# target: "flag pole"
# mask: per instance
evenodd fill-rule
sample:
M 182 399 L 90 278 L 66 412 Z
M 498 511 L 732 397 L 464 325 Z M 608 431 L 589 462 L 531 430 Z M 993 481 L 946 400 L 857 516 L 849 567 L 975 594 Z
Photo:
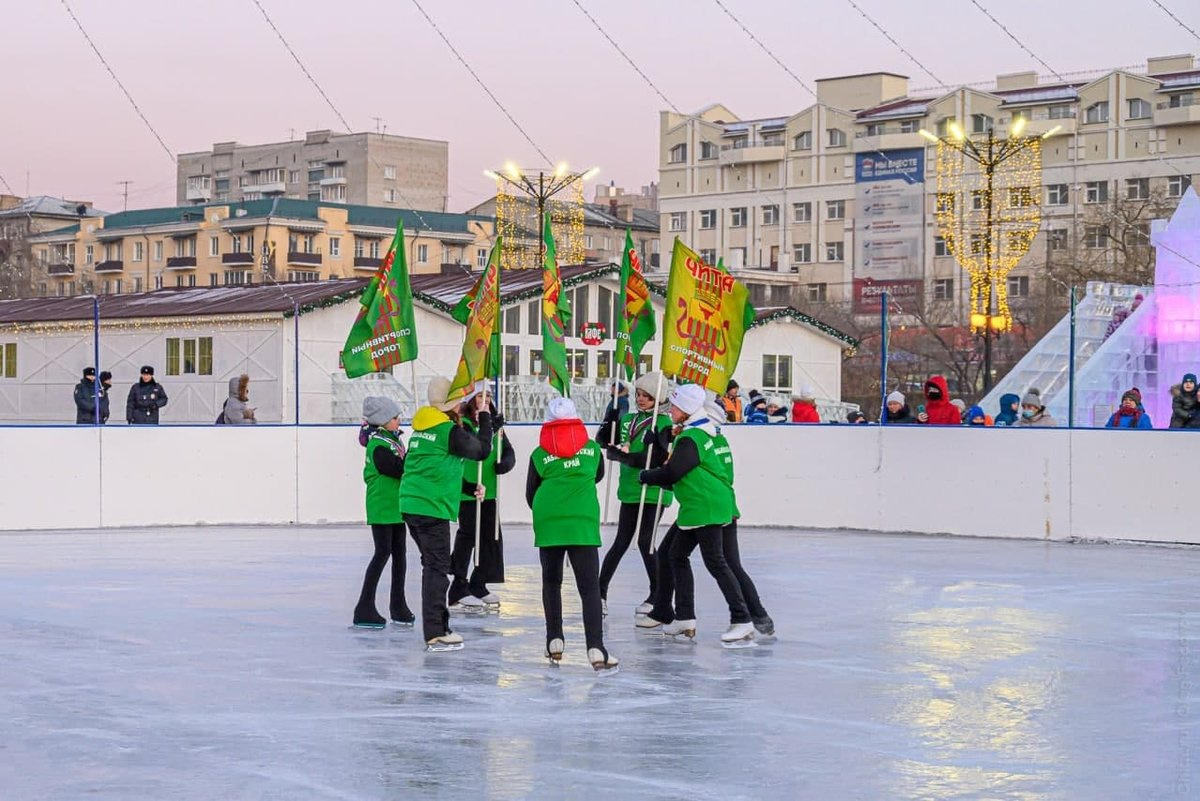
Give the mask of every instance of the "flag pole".
M 665 374 L 660 371 L 656 389 L 655 406 L 653 410 L 650 425 L 650 430 L 657 432 L 656 426 L 662 395 L 664 390 Z M 644 515 L 648 485 L 642 484 L 639 506 L 634 531 L 636 537 L 640 532 L 640 526 Z M 648 446 L 646 452 L 645 469 L 649 470 L 653 450 L 653 446 Z M 651 544 L 650 552 L 654 553 L 657 548 L 657 529 Z M 656 508 L 661 505 L 663 490 L 660 486 Z
M 617 433 L 621 423 L 617 401 L 617 395 L 612 393 L 612 387 L 610 387 L 610 401 L 613 405 L 614 411 L 618 411 L 618 417 L 615 425 L 611 426 L 610 428 L 607 446 L 612 448 L 616 443 Z M 605 490 L 605 496 L 604 511 L 602 520 L 606 524 L 610 523 L 610 508 L 612 476 L 613 470 L 606 471 Z M 614 352 L 614 362 L 615 360 L 615 350 Z

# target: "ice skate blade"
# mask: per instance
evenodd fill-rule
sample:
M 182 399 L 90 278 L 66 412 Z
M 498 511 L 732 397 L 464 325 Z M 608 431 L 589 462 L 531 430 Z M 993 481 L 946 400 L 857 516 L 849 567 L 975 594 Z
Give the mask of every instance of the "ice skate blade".
M 594 671 L 598 677 L 606 677 L 618 674 L 620 670 L 620 666 L 618 664 L 617 666 L 609 667 L 600 666 L 600 667 L 593 666 Z
M 451 644 L 438 644 L 436 645 L 426 644 L 426 652 L 434 653 L 439 652 L 457 651 L 464 649 L 464 643 L 455 643 Z
M 752 638 L 745 638 L 733 641 L 722 641 L 721 644 L 723 648 L 732 650 L 758 647 L 758 643 Z
M 373 623 L 354 623 L 351 627 L 352 629 L 361 630 L 383 630 L 386 626 L 386 624 L 380 623 L 379 624 Z
M 498 607 L 494 610 L 490 610 L 486 607 L 469 607 L 456 604 L 448 607 L 449 613 L 454 616 L 469 617 L 477 617 L 486 615 L 491 611 L 499 612 Z
M 693 629 L 690 634 L 686 631 L 678 634 L 671 634 L 663 632 L 660 632 L 664 639 L 676 642 L 687 643 L 695 643 L 695 632 Z
M 415 621 L 404 621 L 392 620 L 391 624 L 393 628 L 406 631 L 412 631 L 415 627 Z

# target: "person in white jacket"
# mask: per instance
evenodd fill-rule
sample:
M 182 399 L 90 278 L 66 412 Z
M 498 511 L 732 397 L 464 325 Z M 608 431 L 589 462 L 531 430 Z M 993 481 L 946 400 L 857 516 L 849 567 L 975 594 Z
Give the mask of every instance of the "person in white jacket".
M 231 425 L 239 425 L 256 424 L 255 413 L 256 409 L 248 404 L 248 386 L 250 378 L 246 373 L 229 380 L 229 395 L 225 402 L 223 409 L 224 423 Z

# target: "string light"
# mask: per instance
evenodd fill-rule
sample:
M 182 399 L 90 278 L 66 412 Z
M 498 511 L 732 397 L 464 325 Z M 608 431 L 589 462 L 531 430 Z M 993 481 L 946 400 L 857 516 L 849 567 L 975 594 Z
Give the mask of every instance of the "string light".
M 279 316 L 250 316 L 233 318 L 211 315 L 149 318 L 132 318 L 100 319 L 100 331 L 121 332 L 149 332 L 169 329 L 196 330 L 238 330 L 252 325 L 279 322 Z M 89 333 L 95 330 L 93 319 L 85 319 L 20 323 L 16 322 L 0 323 L 0 332 L 11 333 L 27 333 L 39 335 L 55 335 Z
M 505 269 L 541 269 L 540 256 L 541 222 L 537 219 L 538 209 L 527 194 L 515 191 L 511 182 L 496 174 L 496 230 L 502 241 L 502 259 Z M 586 261 L 585 220 L 585 199 L 582 175 L 571 181 L 571 194 L 569 200 L 551 199 L 546 201 L 546 210 L 550 213 L 552 230 L 561 264 L 582 264 Z

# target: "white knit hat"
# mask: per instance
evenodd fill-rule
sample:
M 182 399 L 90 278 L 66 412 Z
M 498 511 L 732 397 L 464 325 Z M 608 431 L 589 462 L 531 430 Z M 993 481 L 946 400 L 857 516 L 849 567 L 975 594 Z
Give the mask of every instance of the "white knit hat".
M 660 371 L 653 371 L 640 376 L 635 383 L 636 390 L 643 392 L 648 395 L 656 401 L 661 401 L 661 396 L 669 391 L 670 385 Z
M 701 410 L 704 406 L 706 395 L 705 391 L 701 386 L 694 384 L 683 384 L 678 387 L 670 394 L 669 399 L 671 404 L 690 416 Z
M 579 416 L 574 402 L 570 398 L 562 397 L 555 397 L 548 403 L 545 418 L 546 422 L 567 419 L 575 419 Z
M 897 402 L 903 405 L 906 403 L 906 398 L 904 394 L 899 391 L 894 391 L 887 395 L 886 402 L 888 403 Z

